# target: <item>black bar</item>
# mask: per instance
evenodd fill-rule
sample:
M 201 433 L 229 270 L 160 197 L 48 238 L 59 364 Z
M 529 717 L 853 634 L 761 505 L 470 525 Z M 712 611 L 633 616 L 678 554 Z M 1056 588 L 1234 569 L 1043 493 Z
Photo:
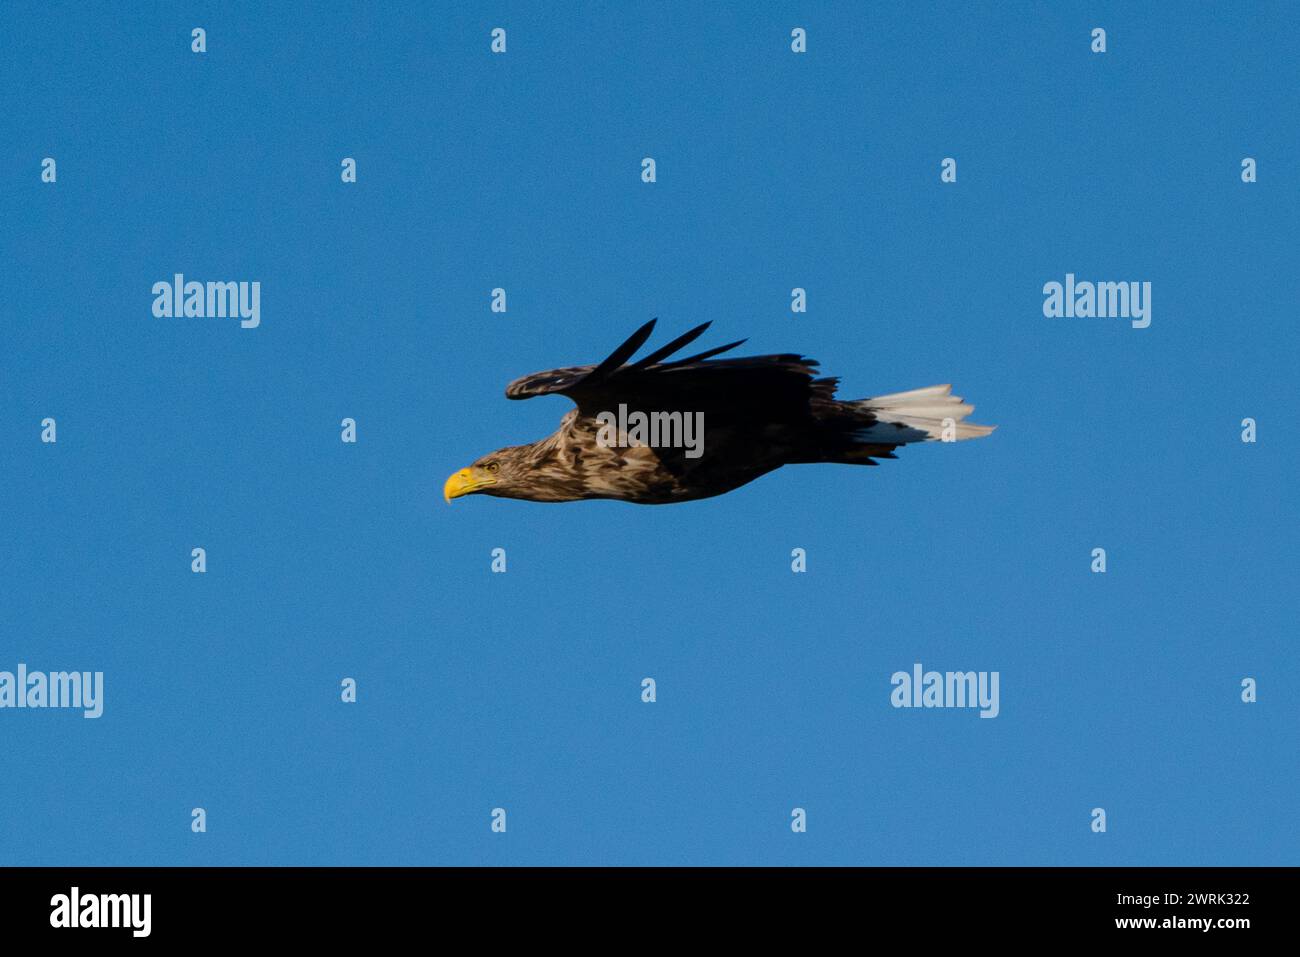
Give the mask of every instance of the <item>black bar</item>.
M 778 926 L 847 930 L 866 940 L 885 930 L 911 927 L 926 940 L 996 941 L 1094 939 L 1185 942 L 1194 937 L 1229 945 L 1284 931 L 1294 918 L 1295 868 L 554 868 L 16 868 L 0 871 L 0 922 L 7 942 L 35 938 L 92 947 L 100 943 L 160 941 L 165 944 L 266 942 L 373 943 L 403 935 L 475 929 L 496 941 L 516 933 L 563 931 L 567 940 L 604 939 L 619 932 L 666 940 L 693 927 L 707 927 L 760 942 Z M 118 927 L 51 926 L 71 922 L 75 886 L 79 922 L 117 919 Z M 102 895 L 148 895 L 148 935 L 144 933 L 144 897 L 103 899 Z

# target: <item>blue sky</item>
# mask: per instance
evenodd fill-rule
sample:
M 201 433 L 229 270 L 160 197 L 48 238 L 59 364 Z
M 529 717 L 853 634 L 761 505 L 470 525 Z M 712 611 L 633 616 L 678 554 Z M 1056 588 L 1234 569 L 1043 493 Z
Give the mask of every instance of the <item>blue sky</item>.
M 794 4 L 412 5 L 166 4 L 95 8 L 55 3 L 11 9 L 0 43 L 0 244 L 0 669 L 103 670 L 105 714 L 0 709 L 0 864 L 1296 864 L 1297 731 L 1296 262 L 1296 19 L 1288 4 L 1231 6 Z M 850 399 L 949 381 L 998 432 L 981 441 L 910 448 L 878 468 L 791 466 L 719 499 L 652 509 L 605 501 L 551 506 L 474 497 L 444 505 L 442 480 L 486 451 L 547 435 L 570 405 L 559 397 L 507 403 L 503 385 L 527 371 L 598 360 L 652 315 L 665 338 L 713 319 L 705 346 L 749 336 L 748 353 L 796 351 L 818 358 Z M 913 666 L 1000 672 L 1001 714 L 891 708 L 890 674 Z M 262 323 L 153 317 L 151 286 L 179 271 L 191 279 L 260 281 Z M 1043 317 L 1043 283 L 1078 278 L 1152 282 L 1152 324 Z M 507 28 L 507 54 L 489 53 L 489 30 Z M 1108 573 L 1089 573 L 1092 548 L 1107 549 Z M 359 682 L 355 705 L 338 700 L 343 676 Z M 808 53 L 789 51 L 794 26 L 808 29 Z M 939 182 L 942 158 L 958 159 L 957 183 Z M 794 286 L 808 289 L 807 314 L 789 311 Z M 508 313 L 489 312 L 492 288 L 507 289 Z M 357 444 L 339 441 L 342 417 L 357 419 Z M 508 833 L 490 832 L 492 808 L 507 808 Z M 341 158 L 357 159 L 358 182 L 340 182 Z M 1091 808 L 1107 809 L 1108 833 L 1090 831 Z M 1259 702 L 1239 700 L 1245 676 L 1258 679 Z M 808 573 L 790 572 L 793 547 L 807 549 Z M 193 807 L 207 810 L 208 833 L 190 833 Z M 193 547 L 207 549 L 208 572 L 190 573 Z M 642 157 L 656 158 L 658 182 L 640 182 Z M 1107 29 L 1107 54 L 1089 52 L 1095 26 Z M 508 573 L 490 573 L 494 547 L 507 549 Z M 808 833 L 791 833 L 793 807 L 807 809 Z M 57 444 L 39 441 L 44 417 L 57 419 Z M 1258 160 L 1258 183 L 1240 181 L 1245 156 Z M 207 53 L 190 52 L 194 26 L 207 29 Z M 1259 422 L 1255 445 L 1239 440 L 1246 416 Z M 44 156 L 57 159 L 57 182 L 40 182 Z M 645 676 L 656 678 L 658 702 L 640 701 Z

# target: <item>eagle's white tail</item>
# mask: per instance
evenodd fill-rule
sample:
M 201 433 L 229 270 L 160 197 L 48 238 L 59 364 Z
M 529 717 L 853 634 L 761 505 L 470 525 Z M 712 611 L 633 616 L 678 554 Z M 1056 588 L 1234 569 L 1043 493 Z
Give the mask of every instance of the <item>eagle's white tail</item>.
M 997 427 L 965 423 L 961 420 L 975 408 L 951 393 L 951 385 L 945 384 L 858 400 L 852 404 L 865 411 L 869 411 L 878 421 L 861 431 L 861 440 L 901 444 L 932 440 L 960 440 L 986 436 Z

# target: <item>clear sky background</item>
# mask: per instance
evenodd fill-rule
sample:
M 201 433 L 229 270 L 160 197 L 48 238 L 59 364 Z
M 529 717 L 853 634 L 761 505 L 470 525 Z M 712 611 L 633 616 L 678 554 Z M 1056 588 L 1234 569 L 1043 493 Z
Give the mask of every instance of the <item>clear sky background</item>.
M 0 669 L 103 670 L 106 713 L 0 710 L 0 864 L 1297 864 L 1297 526 L 1297 14 L 1294 5 L 910 4 L 207 4 L 109 5 L 11 4 L 0 37 Z M 444 477 L 491 449 L 548 435 L 570 404 L 559 397 L 507 403 L 504 384 L 536 369 L 598 360 L 653 315 L 666 338 L 713 319 L 704 347 L 749 336 L 748 353 L 802 351 L 857 397 L 950 381 L 998 431 L 982 441 L 908 448 L 878 468 L 791 466 L 721 498 L 668 507 L 441 499 Z M 890 675 L 913 666 L 1001 672 L 1001 714 L 891 708 Z M 179 271 L 193 280 L 259 280 L 262 323 L 153 317 L 151 285 Z M 1066 276 L 1152 282 L 1152 323 L 1043 317 L 1042 286 Z M 39 442 L 43 417 L 58 420 L 57 445 Z M 508 53 L 488 52 L 495 26 L 508 29 Z M 808 29 L 808 54 L 790 52 L 793 27 Z M 358 444 L 340 442 L 342 417 L 357 419 Z M 1089 572 L 1092 548 L 1108 550 L 1107 574 Z M 340 702 L 341 678 L 358 680 L 358 703 Z M 791 314 L 793 287 L 808 289 L 808 313 Z M 958 182 L 940 183 L 942 158 L 958 159 Z M 357 159 L 358 183 L 340 182 L 342 157 Z M 640 182 L 642 157 L 657 159 L 658 183 Z M 490 832 L 492 808 L 507 808 L 508 833 Z M 1089 52 L 1095 26 L 1107 29 L 1109 53 Z M 1239 700 L 1245 676 L 1258 679 L 1259 703 Z M 194 546 L 208 550 L 207 574 L 189 571 Z M 190 52 L 192 27 L 206 28 L 208 53 Z M 1240 181 L 1244 156 L 1258 159 L 1258 183 Z M 790 572 L 793 547 L 807 549 L 808 573 Z M 208 833 L 190 832 L 193 807 L 207 809 Z M 1107 809 L 1108 833 L 1091 833 L 1092 808 Z M 488 310 L 496 286 L 508 290 L 507 314 Z M 494 547 L 507 549 L 508 573 L 490 573 Z M 807 809 L 808 833 L 791 833 L 793 807 Z M 58 160 L 56 184 L 39 180 L 44 156 Z M 1259 421 L 1256 445 L 1239 438 L 1246 416 Z M 645 676 L 657 679 L 658 702 L 640 701 Z

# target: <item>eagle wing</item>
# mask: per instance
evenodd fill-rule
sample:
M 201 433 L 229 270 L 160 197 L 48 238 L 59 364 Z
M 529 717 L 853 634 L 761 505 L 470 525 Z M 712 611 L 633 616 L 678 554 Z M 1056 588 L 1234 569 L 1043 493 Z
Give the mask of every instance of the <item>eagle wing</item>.
M 633 412 L 704 413 L 711 453 L 704 462 L 686 460 L 681 449 L 657 447 L 654 451 L 664 468 L 676 475 L 690 469 L 764 471 L 782 464 L 825 462 L 875 466 L 878 459 L 893 459 L 899 445 L 929 437 L 927 432 L 914 430 L 905 437 L 877 400 L 839 401 L 835 397 L 838 378 L 817 376 L 818 361 L 794 353 L 718 359 L 712 358 L 744 343 L 743 339 L 674 361 L 663 361 L 699 337 L 711 324 L 706 322 L 635 362 L 628 362 L 652 333 L 656 320 L 650 320 L 598 365 L 559 368 L 529 375 L 513 381 L 506 389 L 507 398 L 524 399 L 547 394 L 564 394 L 577 405 L 577 415 L 564 426 L 571 431 L 595 432 L 598 413 L 615 413 L 621 403 Z M 904 394 L 883 399 L 908 399 Z
M 725 359 L 711 358 L 745 343 L 743 339 L 669 362 L 663 361 L 701 336 L 711 323 L 703 323 L 635 362 L 628 362 L 649 337 L 657 321 L 651 319 L 599 364 L 552 369 L 523 376 L 506 386 L 507 399 L 525 399 L 554 393 L 570 397 L 584 416 L 615 410 L 620 402 L 643 411 L 686 411 L 741 416 L 754 423 L 810 421 L 814 401 L 833 397 L 835 379 L 816 379 L 817 361 L 794 354 L 784 354 Z

